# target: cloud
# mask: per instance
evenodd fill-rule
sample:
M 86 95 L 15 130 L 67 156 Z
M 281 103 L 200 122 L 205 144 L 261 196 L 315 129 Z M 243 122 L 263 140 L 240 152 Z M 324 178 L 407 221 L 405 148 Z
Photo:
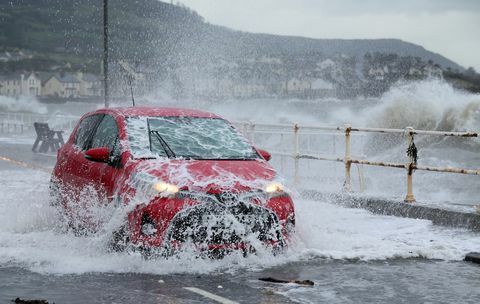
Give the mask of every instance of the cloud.
M 409 14 L 438 13 L 452 11 L 480 11 L 480 2 L 476 0 L 459 0 L 455 1 L 447 0 L 409 0 L 395 1 L 373 0 L 339 0 L 335 1 L 321 0 L 300 0 L 296 2 L 304 6 L 320 10 L 330 14 L 348 15 L 369 14 Z M 287 4 L 293 2 L 288 0 L 280 0 L 281 3 Z
M 421 45 L 430 50 L 441 54 L 465 66 L 473 66 L 480 71 L 480 58 L 477 54 L 480 50 L 480 1 L 472 0 L 413 0 L 393 1 L 371 0 L 340 0 L 334 1 L 322 0 L 184 0 L 181 2 L 195 10 L 209 22 L 244 31 L 322 38 L 364 39 L 369 38 L 397 38 Z

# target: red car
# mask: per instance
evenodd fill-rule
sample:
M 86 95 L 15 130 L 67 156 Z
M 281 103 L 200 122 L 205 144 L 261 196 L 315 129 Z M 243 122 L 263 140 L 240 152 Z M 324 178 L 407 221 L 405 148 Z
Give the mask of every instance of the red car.
M 59 206 L 70 226 L 76 231 L 95 231 L 99 228 L 98 218 L 92 215 L 89 206 L 99 203 L 103 206 L 125 207 L 124 223 L 113 233 L 112 248 L 139 248 L 146 252 L 154 251 L 169 255 L 188 247 L 201 252 L 228 252 L 233 250 L 254 251 L 260 245 L 269 248 L 280 248 L 284 246 L 295 226 L 294 206 L 290 197 L 276 178 L 276 173 L 268 163 L 270 156 L 267 152 L 253 147 L 228 121 L 212 113 L 186 109 L 149 107 L 130 107 L 102 109 L 85 114 L 73 131 L 68 141 L 58 152 L 57 162 L 52 175 L 51 187 L 55 204 Z

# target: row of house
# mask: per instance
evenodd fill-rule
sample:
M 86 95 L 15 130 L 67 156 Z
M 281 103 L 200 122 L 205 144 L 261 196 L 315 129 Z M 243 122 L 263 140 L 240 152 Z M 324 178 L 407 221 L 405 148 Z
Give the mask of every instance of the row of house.
M 20 61 L 21 60 L 32 59 L 33 57 L 33 55 L 28 52 L 24 51 L 5 51 L 0 53 L 0 62 Z
M 184 97 L 221 98 L 240 98 L 238 99 L 275 96 L 308 98 L 327 97 L 336 96 L 337 86 L 333 81 L 319 75 L 303 75 L 299 73 L 296 75 L 279 75 L 273 72 L 271 77 L 263 77 L 256 75 L 252 75 L 252 77 L 241 77 L 236 73 L 203 73 L 195 69 L 185 69 L 177 70 L 160 82 L 155 80 L 155 75 L 151 78 L 145 77 L 146 80 L 151 79 L 149 82 L 157 84 L 157 88 L 165 92 L 173 92 L 174 96 Z M 135 86 L 140 85 L 136 81 Z
M 331 82 L 321 78 L 303 77 L 292 77 L 287 80 L 280 81 L 278 80 L 271 80 L 269 81 L 252 79 L 247 81 L 236 81 L 229 79 L 217 79 L 206 77 L 200 77 L 192 79 L 185 88 L 188 94 L 194 96 L 217 96 L 239 98 L 244 98 L 270 96 L 308 97 L 308 98 L 336 96 L 336 86 Z
M 419 65 L 409 67 L 406 73 L 402 74 L 403 77 L 412 78 L 443 78 L 443 72 L 440 66 L 431 64 L 417 64 Z M 372 67 L 367 71 L 367 77 L 379 81 L 383 81 L 387 79 L 388 74 L 399 74 L 399 68 L 394 66 L 392 67 L 386 64 L 382 66 Z
M 79 72 L 74 74 L 70 73 L 29 72 L 16 72 L 6 75 L 0 75 L 0 95 L 14 97 L 24 96 L 70 98 L 101 96 L 103 95 L 102 82 L 98 76 L 92 74 Z

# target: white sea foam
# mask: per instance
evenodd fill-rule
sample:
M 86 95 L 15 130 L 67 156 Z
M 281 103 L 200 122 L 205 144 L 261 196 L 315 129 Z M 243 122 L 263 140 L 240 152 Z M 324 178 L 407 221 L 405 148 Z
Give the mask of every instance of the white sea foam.
M 394 87 L 381 98 L 382 102 L 376 107 L 369 109 L 369 114 L 362 115 L 367 120 L 366 125 L 390 128 L 403 128 L 406 126 L 412 126 L 418 129 L 452 131 L 476 130 L 480 128 L 480 95 L 463 92 L 455 89 L 445 82 L 438 80 L 425 81 L 402 84 Z
M 47 114 L 47 107 L 39 103 L 34 97 L 22 96 L 18 98 L 14 98 L 5 96 L 0 96 L 0 112 L 19 112 L 30 113 L 43 114 Z
M 373 215 L 363 210 L 343 208 L 332 204 L 295 198 L 297 217 L 297 234 L 288 250 L 284 254 L 274 257 L 264 251 L 246 258 L 233 255 L 219 261 L 204 260 L 186 252 L 177 259 L 161 260 L 145 260 L 139 254 L 109 253 L 106 247 L 111 232 L 119 226 L 124 213 L 92 208 L 92 212 L 107 220 L 99 234 L 78 238 L 66 232 L 57 213 L 48 203 L 48 174 L 25 169 L 13 171 L 0 171 L 0 265 L 20 265 L 32 270 L 45 273 L 126 272 L 153 273 L 207 273 L 221 270 L 234 272 L 239 269 L 257 269 L 315 257 L 342 259 L 346 258 L 369 260 L 415 257 L 451 260 L 461 260 L 468 251 L 479 251 L 480 238 L 478 234 L 464 230 L 434 226 L 428 221 Z M 262 100 L 218 103 L 199 102 L 191 104 L 180 101 L 175 104 L 216 112 L 231 120 L 248 120 L 260 122 L 269 122 L 337 125 L 348 122 L 355 126 L 369 126 L 402 128 L 406 126 L 439 130 L 479 130 L 479 95 L 462 93 L 437 80 L 399 85 L 377 100 L 335 101 L 287 101 Z M 434 201 L 461 200 L 473 201 L 480 196 L 477 177 L 416 172 L 414 179 L 414 189 L 417 199 Z M 419 137 L 417 143 L 420 150 L 420 163 L 441 166 L 478 166 L 478 141 L 473 140 L 466 144 L 437 138 L 432 140 Z M 335 192 L 341 188 L 343 176 L 343 165 L 301 160 L 300 165 L 300 186 Z M 404 161 L 404 138 L 361 137 L 354 140 L 353 153 L 383 160 Z M 364 168 L 367 190 L 370 194 L 401 197 L 405 194 L 405 174 L 404 170 Z M 327 151 L 332 148 L 332 135 L 316 140 L 301 139 L 302 148 L 308 145 L 315 151 Z M 258 136 L 255 142 L 261 147 L 291 148 L 290 139 L 280 142 L 279 138 Z M 272 162 L 279 170 L 284 167 L 287 179 L 291 178 L 293 166 L 290 160 L 284 160 L 274 155 Z M 343 148 L 341 139 L 336 142 L 336 153 L 341 156 Z M 354 166 L 354 188 L 358 189 L 357 170 Z M 168 105 L 166 101 L 158 105 Z
M 98 234 L 80 237 L 65 232 L 55 211 L 48 203 L 47 190 L 48 174 L 25 169 L 11 171 L 2 171 L 0 178 L 0 257 L 0 265 L 19 265 L 31 270 L 43 273 L 126 272 L 165 274 L 170 273 L 208 273 L 217 271 L 234 272 L 240 269 L 256 270 L 293 261 L 303 260 L 318 257 L 341 259 L 348 258 L 370 260 L 406 257 L 420 257 L 451 260 L 461 260 L 465 253 L 478 249 L 480 245 L 479 235 L 460 229 L 450 229 L 432 226 L 429 221 L 408 219 L 373 215 L 363 210 L 344 208 L 323 202 L 295 199 L 296 204 L 298 232 L 289 249 L 284 253 L 275 257 L 265 251 L 245 258 L 238 255 L 229 256 L 222 260 L 209 260 L 199 258 L 187 252 L 177 258 L 148 260 L 135 253 L 111 253 L 105 248 L 110 232 L 107 228 Z

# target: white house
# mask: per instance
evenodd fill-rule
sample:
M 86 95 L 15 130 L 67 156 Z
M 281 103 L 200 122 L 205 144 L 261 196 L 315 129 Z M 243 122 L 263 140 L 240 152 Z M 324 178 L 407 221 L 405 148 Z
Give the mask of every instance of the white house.
M 423 76 L 423 72 L 420 68 L 416 67 L 410 67 L 408 74 L 409 76 L 414 77 L 415 77 L 419 78 Z
M 429 78 L 433 78 L 442 79 L 443 77 L 443 73 L 442 69 L 438 66 L 432 65 L 426 65 L 423 70 L 423 74 L 427 77 Z
M 0 77 L 0 94 L 2 95 L 14 97 L 23 96 L 40 96 L 42 88 L 40 78 L 34 73 L 15 72 L 15 73 Z
M 334 84 L 328 81 L 323 79 L 317 78 L 312 81 L 311 86 L 311 97 L 316 97 L 335 96 L 336 91 Z
M 303 92 L 310 89 L 311 87 L 311 82 L 306 79 L 302 79 L 294 77 L 293 77 L 284 84 L 283 85 L 283 89 L 288 93 L 294 93 Z
M 44 83 L 43 88 L 43 95 L 48 96 L 55 96 L 65 98 L 73 97 L 74 98 L 80 96 L 80 81 L 72 74 L 67 73 L 62 75 L 53 75 Z
M 386 73 L 388 72 L 388 68 L 386 69 L 383 67 L 380 67 L 376 68 L 370 68 L 368 72 L 368 76 L 378 81 L 383 81 L 385 78 Z
M 252 81 L 248 82 L 244 82 L 236 83 L 233 86 L 232 94 L 233 92 L 233 97 L 238 98 L 246 98 L 260 96 L 264 95 L 266 90 L 264 85 L 263 84 Z
M 78 72 L 75 77 L 80 81 L 79 95 L 84 96 L 102 96 L 103 94 L 102 86 L 102 82 L 100 78 L 94 74 Z

